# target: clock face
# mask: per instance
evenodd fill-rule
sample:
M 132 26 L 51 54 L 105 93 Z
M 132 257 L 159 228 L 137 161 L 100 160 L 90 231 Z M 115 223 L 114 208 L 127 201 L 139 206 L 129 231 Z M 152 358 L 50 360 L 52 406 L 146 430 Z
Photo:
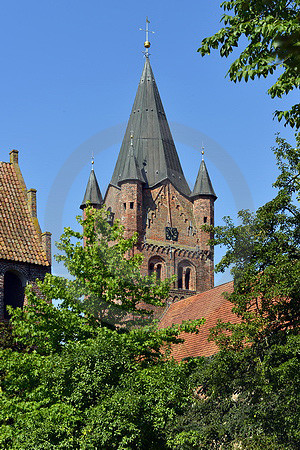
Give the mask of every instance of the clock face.
M 177 228 L 170 227 L 166 227 L 165 229 L 166 235 L 166 240 L 178 241 L 178 236 L 179 234 Z

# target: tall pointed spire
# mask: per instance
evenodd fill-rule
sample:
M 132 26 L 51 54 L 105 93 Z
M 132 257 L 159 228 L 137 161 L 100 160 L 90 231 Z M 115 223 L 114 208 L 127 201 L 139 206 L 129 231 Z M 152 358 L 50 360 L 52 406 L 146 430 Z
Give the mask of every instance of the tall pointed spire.
M 193 191 L 191 195 L 193 197 L 195 197 L 199 195 L 205 195 L 214 197 L 214 200 L 218 199 L 215 193 L 205 164 L 203 156 L 204 152 L 202 152 L 202 159 L 197 177 Z
M 81 205 L 80 206 L 81 209 L 84 209 L 87 205 L 88 201 L 92 206 L 96 207 L 100 208 L 102 206 L 103 202 L 102 196 L 93 167 L 93 159 L 92 161 L 92 170 L 91 170 L 88 182 L 83 200 Z
M 110 183 L 118 188 L 119 181 L 123 179 L 128 153 L 131 131 L 134 135 L 134 155 L 146 186 L 152 187 L 165 180 L 169 180 L 179 192 L 187 196 L 190 196 L 190 190 L 183 173 L 161 100 L 151 67 L 149 57 L 146 57 L 144 67 L 131 113 L 114 172 Z

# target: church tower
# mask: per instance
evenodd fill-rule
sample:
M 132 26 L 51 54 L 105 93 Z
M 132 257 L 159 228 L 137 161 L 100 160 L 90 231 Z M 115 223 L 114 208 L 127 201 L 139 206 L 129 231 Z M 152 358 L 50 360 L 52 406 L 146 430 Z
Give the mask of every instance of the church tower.
M 216 198 L 204 160 L 202 160 L 193 193 L 190 189 L 184 175 L 171 133 L 150 63 L 148 51 L 150 44 L 147 38 L 145 45 L 145 63 L 123 141 L 111 180 L 104 198 L 104 203 L 125 228 L 125 236 L 130 237 L 135 231 L 138 235 L 138 241 L 133 251 L 145 255 L 141 270 L 146 275 L 155 272 L 158 279 L 175 276 L 175 280 L 170 296 L 170 301 L 175 301 L 212 288 L 214 284 L 214 259 L 213 250 L 208 244 L 209 234 L 201 229 L 202 225 L 214 223 L 214 202 Z

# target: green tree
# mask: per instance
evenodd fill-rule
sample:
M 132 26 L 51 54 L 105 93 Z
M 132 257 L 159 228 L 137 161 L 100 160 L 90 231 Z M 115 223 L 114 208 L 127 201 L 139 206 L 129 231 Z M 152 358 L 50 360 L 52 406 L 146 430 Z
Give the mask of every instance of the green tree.
M 168 428 L 170 445 L 172 449 L 180 450 L 194 448 L 200 449 L 217 448 L 236 448 L 256 450 L 264 449 L 273 450 L 295 450 L 299 448 L 300 435 L 299 418 L 300 414 L 299 405 L 300 397 L 299 393 L 300 371 L 299 357 L 300 349 L 300 343 L 299 336 L 288 333 L 275 343 L 258 354 L 255 347 L 247 347 L 242 350 L 223 349 L 212 358 L 203 358 L 194 362 L 195 368 L 191 375 L 191 384 L 197 387 L 193 404 L 184 406 L 184 414 L 176 416 L 174 422 Z
M 234 311 L 242 318 L 242 323 L 236 326 L 228 324 L 227 329 L 232 331 L 232 335 L 217 334 L 225 326 L 220 324 L 215 331 L 215 336 L 220 344 L 229 345 L 240 347 L 245 344 L 266 341 L 282 331 L 291 330 L 298 330 L 299 325 L 300 299 L 300 210 L 298 204 L 300 192 L 300 140 L 299 135 L 295 149 L 278 136 L 277 141 L 278 148 L 274 149 L 280 174 L 274 185 L 278 192 L 274 199 L 257 210 L 256 214 L 251 214 L 247 211 L 240 211 L 241 225 L 235 227 L 229 218 L 225 218 L 226 225 L 214 228 L 215 234 L 214 243 L 228 247 L 227 251 L 215 270 L 223 271 L 227 268 L 231 268 L 235 285 L 234 293 L 227 298 L 234 304 Z
M 62 253 L 58 259 L 64 262 L 70 273 L 71 279 L 48 275 L 43 282 L 38 282 L 38 292 L 28 287 L 26 292 L 28 304 L 24 309 L 11 309 L 14 346 L 8 349 L 10 340 L 5 331 L 0 350 L 0 449 L 97 449 L 167 448 L 166 426 L 191 400 L 189 375 L 192 369 L 189 365 L 176 363 L 169 359 L 170 345 L 182 341 L 179 336 L 181 331 L 197 332 L 202 320 L 160 330 L 152 323 L 136 327 L 144 313 L 147 319 L 150 315 L 145 306 L 141 309 L 140 304 L 161 305 L 168 293 L 169 281 L 157 284 L 154 277 L 141 277 L 139 269 L 141 257 L 131 255 L 135 237 L 128 240 L 123 239 L 123 230 L 116 224 L 112 227 L 108 226 L 105 210 L 97 211 L 88 207 L 85 220 L 78 219 L 85 229 L 81 234 L 67 228 L 58 245 Z M 57 305 L 51 303 L 52 298 L 60 301 Z M 116 319 L 111 321 L 113 313 Z M 136 316 L 138 320 L 130 320 Z
M 235 82 L 243 80 L 247 81 L 256 77 L 266 77 L 275 71 L 279 70 L 279 75 L 275 83 L 269 88 L 268 92 L 271 97 L 281 97 L 300 85 L 300 23 L 299 19 L 300 9 L 300 0 L 234 0 L 230 1 L 224 1 L 221 5 L 225 12 L 221 19 L 225 26 L 211 37 L 203 39 L 201 46 L 198 50 L 202 56 L 209 54 L 211 50 L 220 48 L 220 57 L 228 57 L 239 44 L 243 37 L 247 38 L 248 42 L 237 58 L 231 65 L 228 72 L 230 79 Z M 300 128 L 300 104 L 296 104 L 287 111 L 276 111 L 275 115 L 279 121 L 284 118 L 286 123 L 293 127 Z M 244 41 L 240 44 L 244 47 Z
M 300 340 L 299 333 L 300 289 L 300 212 L 298 204 L 300 192 L 300 147 L 293 148 L 278 136 L 275 152 L 280 173 L 273 187 L 279 189 L 274 199 L 263 206 L 254 215 L 245 210 L 239 213 L 241 224 L 236 227 L 228 217 L 224 227 L 206 227 L 207 231 L 215 231 L 214 244 L 224 245 L 227 250 L 216 269 L 220 271 L 230 268 L 234 278 L 235 290 L 226 298 L 233 303 L 233 309 L 240 318 L 240 323 L 236 324 L 219 322 L 211 331 L 211 337 L 220 346 L 220 352 L 212 358 L 195 361 L 196 368 L 192 375 L 196 396 L 193 406 L 189 406 L 170 428 L 170 441 L 175 449 L 202 448 L 230 448 L 234 445 L 244 449 L 298 449 L 300 440 L 300 378 Z
M 7 449 L 90 449 L 97 448 L 101 449 L 166 448 L 166 438 L 165 431 L 167 423 L 175 418 L 190 401 L 190 386 L 189 375 L 191 370 L 187 364 L 178 364 L 167 359 L 162 350 L 164 343 L 175 340 L 179 330 L 174 329 L 158 332 L 151 328 L 136 329 L 124 334 L 101 326 L 98 331 L 97 336 L 80 342 L 68 342 L 60 352 L 42 355 L 36 350 L 23 353 L 7 350 L 0 351 L 1 392 L 0 399 L 0 448 Z
M 274 185 L 278 192 L 274 199 L 263 206 L 254 214 L 244 210 L 239 213 L 240 225 L 236 226 L 229 217 L 225 218 L 225 226 L 205 229 L 216 233 L 212 244 L 225 246 L 227 251 L 216 268 L 220 272 L 230 267 L 234 280 L 235 288 L 233 294 L 227 296 L 240 320 L 238 324 L 220 322 L 211 331 L 211 337 L 220 347 L 219 353 L 210 358 L 202 358 L 189 362 L 196 364 L 191 376 L 195 400 L 169 427 L 169 446 L 174 449 L 206 448 L 277 449 L 298 449 L 300 440 L 300 381 L 299 377 L 300 369 L 299 307 L 300 295 L 300 213 L 298 202 L 300 197 L 300 159 L 299 136 L 297 134 L 295 149 L 278 136 L 275 153 L 280 174 Z M 232 64 L 228 73 L 233 82 L 269 75 L 279 68 L 279 76 L 268 92 L 273 97 L 280 97 L 299 87 L 299 1 L 269 1 L 235 0 L 221 3 L 226 13 L 221 17 L 225 27 L 213 36 L 203 40 L 199 51 L 202 56 L 219 47 L 222 58 L 229 56 L 245 36 L 248 40 L 248 44 Z M 299 105 L 295 105 L 288 111 L 274 113 L 280 121 L 283 116 L 289 125 L 299 128 Z
M 151 319 L 152 312 L 147 305 L 162 306 L 168 295 L 171 281 L 167 280 L 157 283 L 155 277 L 143 277 L 140 272 L 141 254 L 131 255 L 136 239 L 136 235 L 129 239 L 123 239 L 123 230 L 117 222 L 112 226 L 108 225 L 106 209 L 97 210 L 87 207 L 85 220 L 78 216 L 78 222 L 84 229 L 80 233 L 66 227 L 57 246 L 61 252 L 55 259 L 63 262 L 70 275 L 68 278 L 48 274 L 43 282 L 37 281 L 38 291 L 29 288 L 26 292 L 28 307 L 15 310 L 11 321 L 19 341 L 28 344 L 29 335 L 32 344 L 47 353 L 61 350 L 67 341 L 80 341 L 94 336 L 100 326 L 128 328 L 139 323 L 145 323 Z M 54 306 L 52 300 L 57 300 L 58 304 Z

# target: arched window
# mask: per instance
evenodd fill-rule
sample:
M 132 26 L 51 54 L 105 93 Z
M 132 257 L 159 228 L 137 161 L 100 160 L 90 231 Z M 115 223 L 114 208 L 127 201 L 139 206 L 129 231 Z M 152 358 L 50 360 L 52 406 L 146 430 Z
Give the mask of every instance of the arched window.
M 188 290 L 190 289 L 190 279 L 191 269 L 189 268 L 187 268 L 185 274 L 185 289 Z
M 165 262 L 161 257 L 157 256 L 154 256 L 149 260 L 148 265 L 148 274 L 151 275 L 154 273 L 156 273 L 156 277 L 158 281 L 161 280 L 165 279 L 166 274 L 165 273 Z
M 178 289 L 182 289 L 186 290 L 195 291 L 196 289 L 196 270 L 194 266 L 191 262 L 187 260 L 184 260 L 179 263 L 177 270 L 177 285 Z
M 154 265 L 155 264 L 151 263 L 149 265 L 149 272 L 148 270 L 150 276 L 151 275 L 152 275 L 154 271 Z
M 182 289 L 183 285 L 183 267 L 180 266 L 178 269 L 178 289 Z
M 10 316 L 6 308 L 8 305 L 14 307 L 12 308 L 21 307 L 22 309 L 24 302 L 24 287 L 20 276 L 16 273 L 12 271 L 7 271 L 4 275 L 4 318 L 8 320 Z
M 156 269 L 156 274 L 157 280 L 161 280 L 161 272 L 162 268 L 161 264 L 157 264 Z

